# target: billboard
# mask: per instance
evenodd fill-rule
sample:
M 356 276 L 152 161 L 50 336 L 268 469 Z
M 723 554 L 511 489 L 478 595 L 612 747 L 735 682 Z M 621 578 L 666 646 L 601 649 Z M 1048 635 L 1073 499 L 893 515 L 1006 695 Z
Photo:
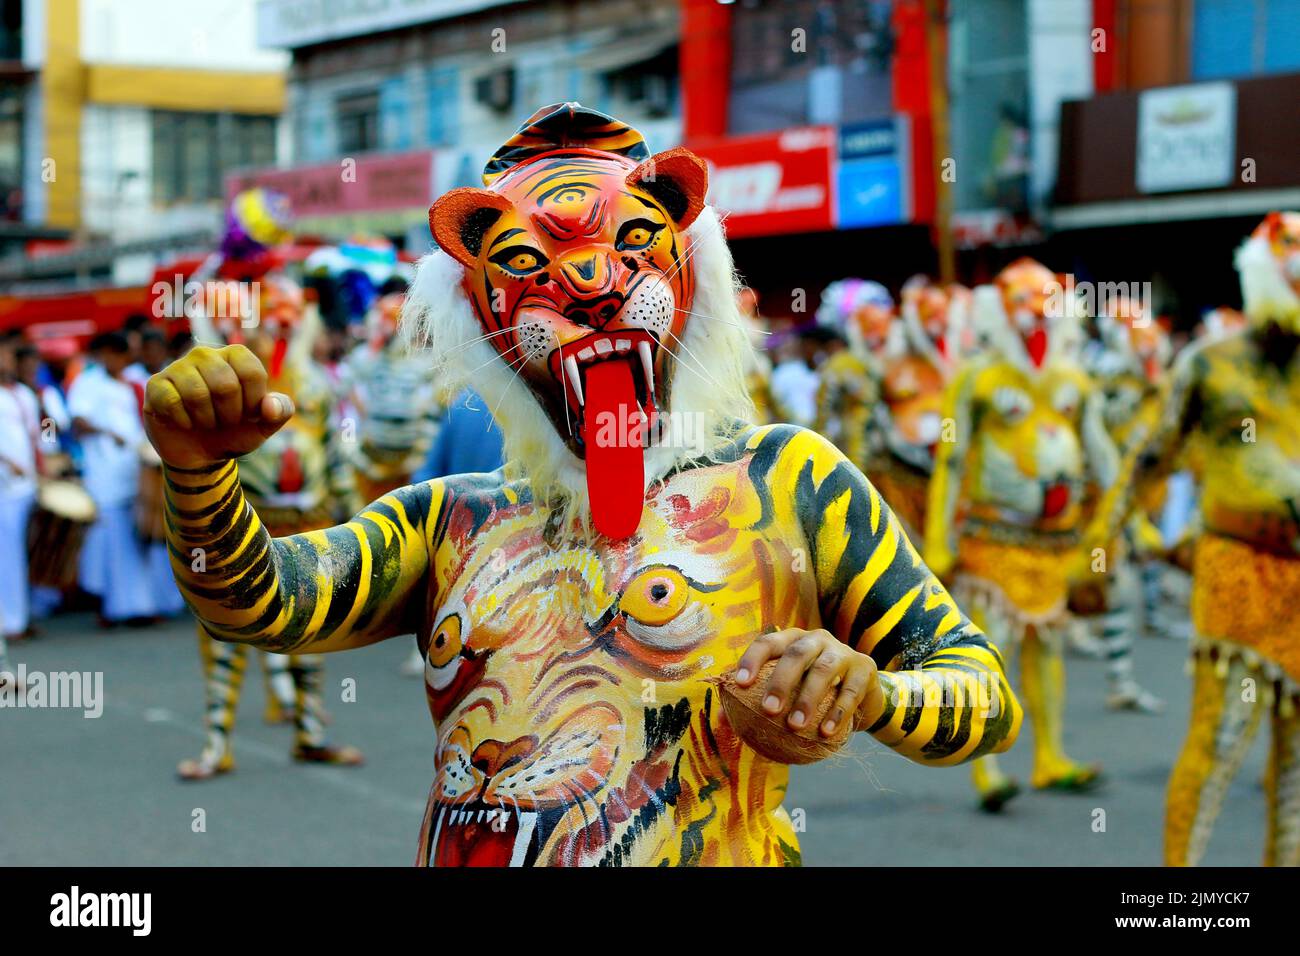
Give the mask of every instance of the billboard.
M 837 132 L 833 126 L 797 127 L 776 132 L 731 138 L 690 147 L 708 162 L 710 173 L 709 201 L 725 219 L 728 237 L 738 237 L 819 231 L 834 228 L 832 174 Z

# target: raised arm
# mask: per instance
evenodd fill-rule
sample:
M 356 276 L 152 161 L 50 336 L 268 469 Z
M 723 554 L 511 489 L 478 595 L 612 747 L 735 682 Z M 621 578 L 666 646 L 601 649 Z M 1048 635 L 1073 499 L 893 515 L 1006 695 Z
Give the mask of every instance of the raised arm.
M 265 370 L 248 349 L 231 345 L 223 349 L 197 348 L 149 380 L 144 417 L 149 436 L 164 462 L 168 537 L 173 570 L 185 600 L 212 636 L 278 651 L 328 651 L 360 646 L 414 630 L 428 572 L 428 535 L 442 504 L 445 488 L 439 482 L 410 487 L 381 498 L 348 522 L 330 529 L 273 540 L 241 492 L 235 459 L 255 449 L 293 415 L 289 397 L 267 392 Z
M 823 627 L 844 644 L 874 661 L 883 701 L 865 729 L 882 742 L 917 762 L 944 766 L 1008 748 L 1017 737 L 1022 710 L 1008 686 L 1000 654 L 956 606 L 940 582 L 925 565 L 887 505 L 863 475 L 820 435 L 786 425 L 760 432 L 755 439 L 755 463 L 767 462 L 774 516 L 784 507 L 802 528 L 816 582 Z

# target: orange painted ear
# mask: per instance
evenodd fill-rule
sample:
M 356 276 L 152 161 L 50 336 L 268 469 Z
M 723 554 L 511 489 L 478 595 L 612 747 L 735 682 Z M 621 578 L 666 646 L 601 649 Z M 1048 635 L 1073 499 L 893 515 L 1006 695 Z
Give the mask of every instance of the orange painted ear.
M 498 193 L 479 188 L 463 187 L 451 190 L 439 197 L 429 209 L 430 230 L 437 245 L 459 262 L 468 267 L 476 266 L 486 232 L 511 205 L 509 200 Z
M 1282 231 L 1283 225 L 1283 217 L 1281 212 L 1277 211 L 1272 211 L 1267 214 L 1265 218 L 1257 229 L 1257 233 L 1264 235 L 1271 242 L 1276 239 L 1277 235 Z
M 701 158 L 684 147 L 677 147 L 654 155 L 640 164 L 627 175 L 626 182 L 651 196 L 663 206 L 679 229 L 686 229 L 693 223 L 704 207 L 708 184 L 708 167 Z

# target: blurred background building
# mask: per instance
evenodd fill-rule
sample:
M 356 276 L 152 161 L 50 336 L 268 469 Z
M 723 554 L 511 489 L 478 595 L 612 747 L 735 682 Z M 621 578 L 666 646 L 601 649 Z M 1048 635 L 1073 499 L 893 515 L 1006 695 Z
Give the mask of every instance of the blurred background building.
M 1156 280 L 1165 307 L 1190 324 L 1200 308 L 1236 300 L 1230 251 L 1265 209 L 1300 205 L 1300 0 L 375 0 L 362 3 L 265 0 L 180 4 L 157 0 L 5 0 L 0 50 L 0 184 L 6 205 L 0 278 L 5 291 L 140 283 L 219 224 L 222 200 L 255 183 L 289 194 L 299 234 L 338 240 L 357 233 L 382 234 L 413 255 L 429 249 L 425 210 L 438 192 L 475 181 L 483 160 L 534 108 L 573 99 L 615 114 L 644 130 L 654 150 L 685 142 L 711 163 L 712 201 L 723 210 L 739 267 L 760 292 L 764 313 L 797 319 L 799 288 L 810 310 L 822 285 L 847 275 L 868 276 L 897 288 L 911 273 L 939 269 L 939 235 L 951 236 L 958 279 L 982 282 L 1015 255 L 1031 254 L 1083 278 Z M 59 176 L 43 181 L 42 164 L 51 158 Z M 0 324 L 14 311 L 0 298 Z

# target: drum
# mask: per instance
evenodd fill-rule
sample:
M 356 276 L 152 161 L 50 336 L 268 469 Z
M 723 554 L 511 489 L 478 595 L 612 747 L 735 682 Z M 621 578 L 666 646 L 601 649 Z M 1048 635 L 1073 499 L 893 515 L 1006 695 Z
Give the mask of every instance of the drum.
M 38 489 L 36 507 L 28 528 L 29 572 L 31 584 L 62 590 L 70 588 L 77 582 L 78 560 L 85 533 L 96 517 L 96 508 L 90 495 L 77 483 L 66 480 L 50 480 L 41 483 Z
M 165 541 L 166 533 L 164 511 L 165 506 L 163 473 L 161 460 L 152 446 L 146 442 L 140 446 L 139 452 L 141 463 L 139 478 L 139 492 L 136 505 L 136 525 L 139 536 L 146 541 Z

